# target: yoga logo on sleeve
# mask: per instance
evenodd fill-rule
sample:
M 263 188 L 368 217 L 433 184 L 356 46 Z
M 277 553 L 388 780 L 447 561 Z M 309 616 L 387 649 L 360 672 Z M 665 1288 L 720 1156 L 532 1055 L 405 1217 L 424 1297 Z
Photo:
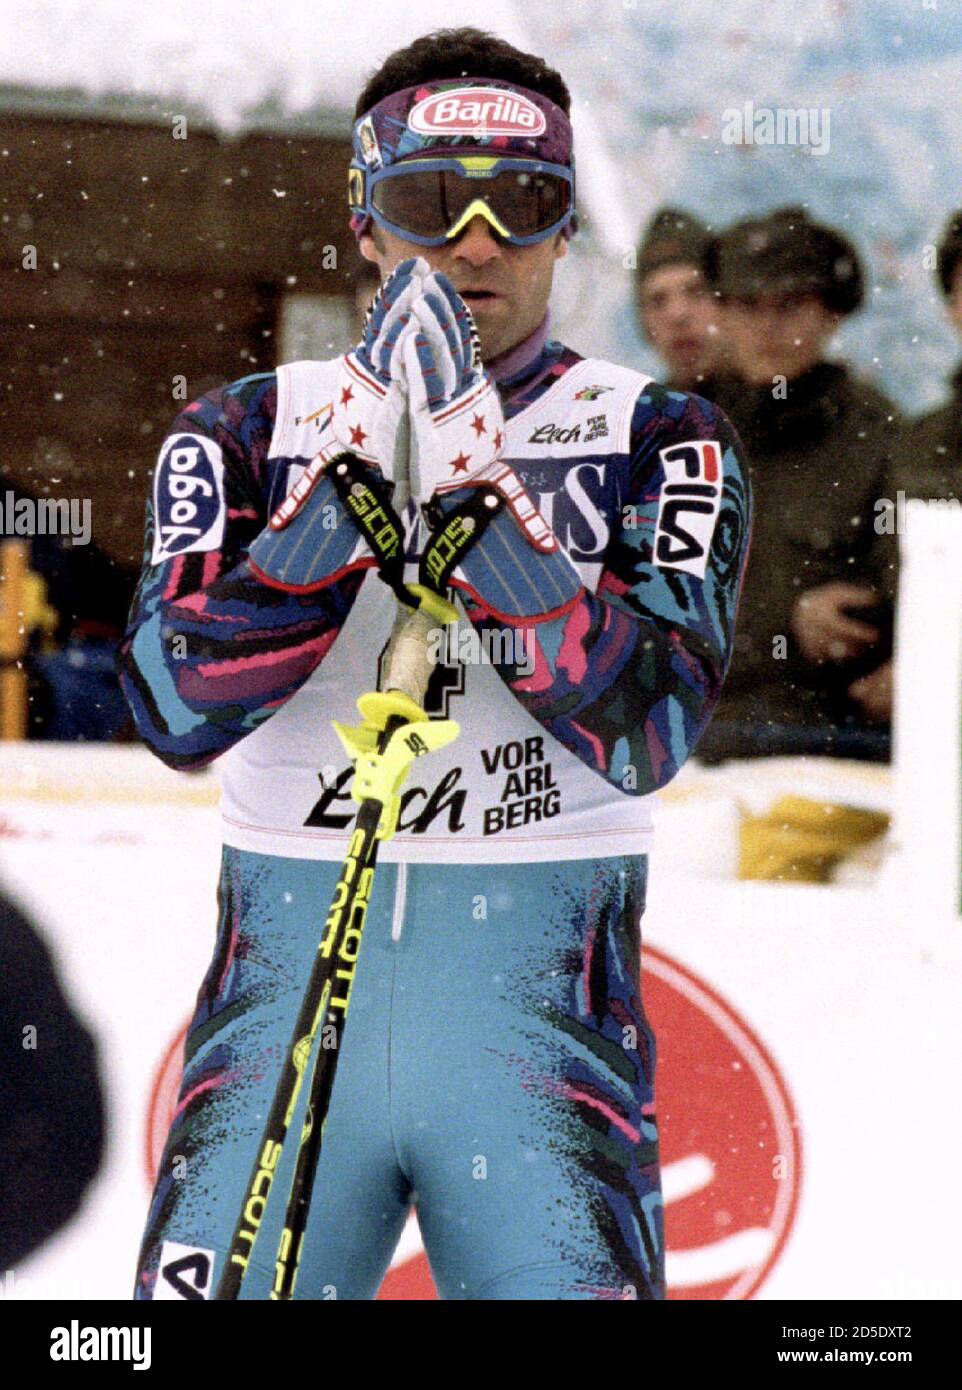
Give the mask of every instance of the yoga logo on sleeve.
M 182 434 L 168 438 L 162 446 L 154 475 L 154 509 L 155 527 L 152 561 L 155 565 L 181 554 L 216 550 L 222 544 L 226 511 L 224 495 L 224 468 L 220 446 L 202 435 Z

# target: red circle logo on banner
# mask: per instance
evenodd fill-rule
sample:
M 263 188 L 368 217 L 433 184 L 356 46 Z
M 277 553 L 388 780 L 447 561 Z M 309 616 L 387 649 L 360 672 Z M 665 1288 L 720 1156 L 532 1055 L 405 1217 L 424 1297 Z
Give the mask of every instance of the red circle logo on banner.
M 655 1030 L 658 1046 L 657 1103 L 665 1212 L 669 1299 L 727 1300 L 751 1298 L 780 1257 L 795 1218 L 801 1174 L 801 1152 L 797 1120 L 787 1089 L 772 1058 L 750 1028 L 713 989 L 660 951 L 645 946 L 642 955 L 644 1008 Z M 152 1187 L 178 1094 L 185 1027 L 171 1044 L 157 1072 L 150 1103 L 146 1141 L 147 1176 Z M 409 1221 L 380 1292 L 380 1299 L 413 1301 L 437 1297 L 413 1216 Z

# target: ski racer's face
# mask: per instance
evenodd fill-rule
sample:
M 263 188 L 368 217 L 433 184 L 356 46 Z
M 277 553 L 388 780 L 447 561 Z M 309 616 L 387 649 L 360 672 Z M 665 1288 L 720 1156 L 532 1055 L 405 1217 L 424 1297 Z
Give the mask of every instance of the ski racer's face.
M 439 247 L 427 247 L 407 241 L 378 226 L 360 237 L 361 254 L 377 264 L 383 280 L 401 261 L 418 256 L 449 278 L 470 309 L 478 328 L 483 359 L 489 360 L 515 347 L 538 327 L 546 314 L 556 261 L 566 255 L 567 243 L 561 231 L 541 243 L 521 247 L 508 245 L 495 236 L 489 223 L 481 216 L 475 216 L 456 239 Z

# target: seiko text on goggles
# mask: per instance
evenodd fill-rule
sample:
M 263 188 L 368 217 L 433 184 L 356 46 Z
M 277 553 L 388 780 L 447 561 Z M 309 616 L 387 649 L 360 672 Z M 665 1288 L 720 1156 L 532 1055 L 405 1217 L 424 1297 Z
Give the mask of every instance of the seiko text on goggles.
M 501 240 L 516 246 L 535 244 L 563 229 L 574 216 L 574 172 L 570 167 L 531 159 L 472 154 L 412 159 L 372 171 L 352 166 L 349 172 L 349 201 L 353 209 L 371 217 L 378 225 L 404 239 L 425 246 L 439 246 L 458 237 L 476 215 L 484 218 Z

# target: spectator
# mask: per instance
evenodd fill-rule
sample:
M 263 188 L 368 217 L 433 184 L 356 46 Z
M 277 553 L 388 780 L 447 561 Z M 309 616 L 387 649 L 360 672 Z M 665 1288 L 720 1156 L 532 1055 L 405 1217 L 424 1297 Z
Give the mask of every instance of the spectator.
M 825 352 L 843 318 L 860 308 L 864 279 L 855 249 L 840 233 L 811 221 L 803 209 L 787 208 L 732 226 L 716 243 L 709 274 L 722 299 L 722 326 L 733 375 L 717 382 L 713 398 L 731 418 L 746 444 L 755 501 L 754 536 L 738 618 L 734 659 L 713 724 L 698 751 L 708 758 L 762 752 L 828 752 L 844 756 L 886 757 L 888 741 L 880 730 L 889 716 L 891 615 L 877 570 L 876 501 L 884 494 L 886 465 L 898 423 L 896 407 L 874 388 L 856 379 L 845 364 L 826 361 Z
M 719 367 L 721 341 L 718 326 L 718 306 L 706 278 L 706 265 L 712 237 L 707 227 L 684 211 L 666 208 L 657 211 L 643 234 L 637 253 L 637 308 L 644 336 L 662 359 L 667 369 L 666 385 L 710 397 L 711 382 Z

